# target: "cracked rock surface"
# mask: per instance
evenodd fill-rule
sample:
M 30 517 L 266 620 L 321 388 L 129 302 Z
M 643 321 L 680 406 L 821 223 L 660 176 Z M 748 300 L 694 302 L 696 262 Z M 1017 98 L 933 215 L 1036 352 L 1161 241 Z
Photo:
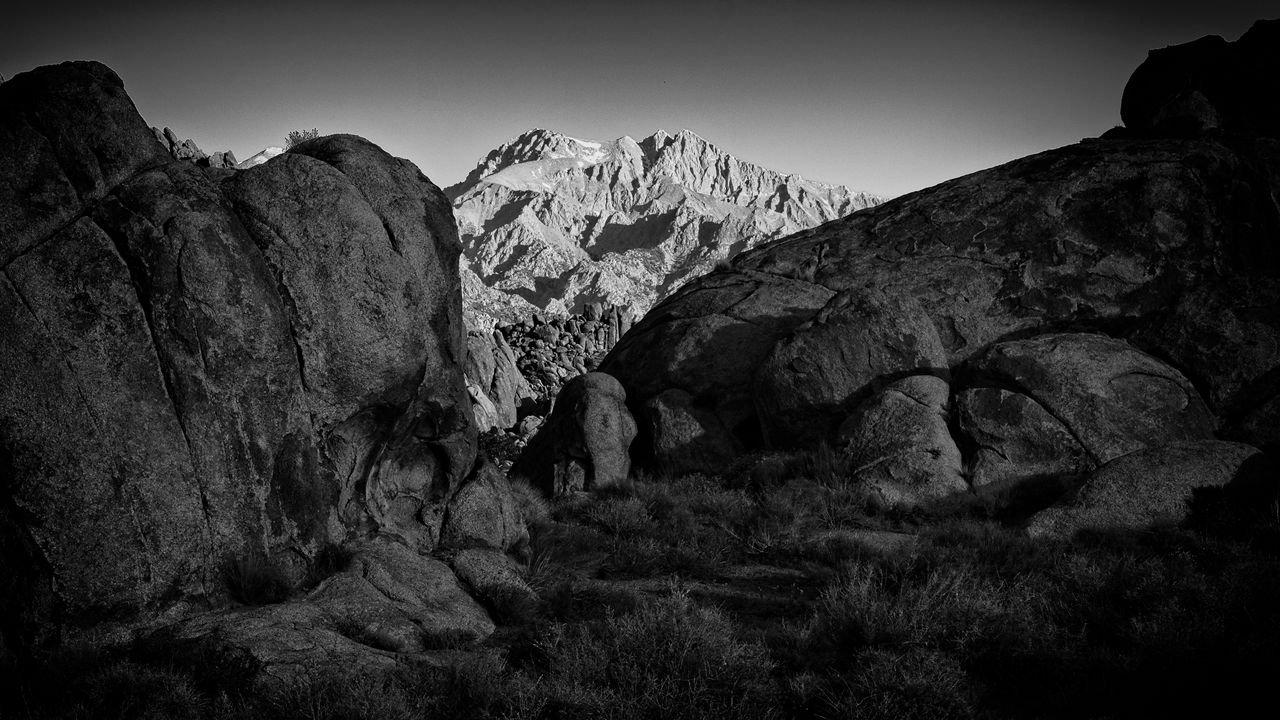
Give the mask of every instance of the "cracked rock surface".
M 675 435 L 687 446 L 798 449 L 827 438 L 871 397 L 880 404 L 858 422 L 891 428 L 890 408 L 920 414 L 910 403 L 875 393 L 909 375 L 934 375 L 950 387 L 927 417 L 932 458 L 948 458 L 950 445 L 938 433 L 950 433 L 962 456 L 961 475 L 969 487 L 1041 476 L 1079 475 L 1121 454 L 1164 443 L 1214 437 L 1275 449 L 1280 401 L 1280 254 L 1274 241 L 1280 232 L 1280 144 L 1271 133 L 1212 133 L 1174 137 L 1122 132 L 1041 153 L 937 185 L 743 252 L 723 267 L 692 281 L 658 304 L 625 335 L 598 367 L 621 381 L 632 411 L 647 423 L 632 452 L 637 461 L 676 474 L 707 466 L 669 448 Z M 991 382 L 994 347 L 1016 348 L 1025 343 L 1024 370 L 1050 361 L 1056 347 L 1102 353 L 1072 372 L 1060 364 L 1053 381 L 1026 395 L 1004 370 L 1005 382 Z M 847 293 L 883 299 L 849 311 L 834 330 L 829 303 Z M 860 450 L 866 462 L 901 456 L 887 437 Z M 695 412 L 655 413 L 675 392 Z M 905 481 L 886 494 L 920 498 L 920 484 Z M 918 472 L 884 466 L 884 477 L 921 478 Z M 997 452 L 990 449 L 1015 430 L 1021 437 Z M 938 476 L 954 478 L 953 460 L 942 461 Z M 1085 335 L 1060 347 L 1045 338 Z M 885 309 L 910 303 L 916 310 Z
M 416 167 L 353 135 L 318 138 L 250 171 L 209 173 L 166 152 L 138 114 L 118 77 L 101 63 L 79 62 L 39 68 L 0 85 L 0 298 L 0 545 L 6 575 L 24 579 L 3 589 L 5 639 L 17 645 L 104 620 L 126 626 L 176 606 L 201 607 L 219 600 L 219 565 L 229 557 L 258 556 L 299 572 L 322 546 L 351 537 L 385 534 L 422 553 L 436 546 L 445 503 L 471 470 L 477 445 L 461 368 L 465 353 L 457 263 L 460 250 L 448 200 Z

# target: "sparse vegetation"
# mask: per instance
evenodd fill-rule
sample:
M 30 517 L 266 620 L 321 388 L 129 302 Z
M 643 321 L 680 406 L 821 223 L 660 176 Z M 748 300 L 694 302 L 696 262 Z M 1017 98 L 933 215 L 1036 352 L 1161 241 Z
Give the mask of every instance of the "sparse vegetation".
M 286 150 L 306 141 L 317 138 L 319 134 L 317 129 L 314 128 L 309 130 L 298 130 L 290 131 L 286 138 Z
M 1083 534 L 1071 540 L 1036 540 L 984 518 L 943 521 L 875 513 L 859 502 L 858 488 L 816 453 L 806 457 L 756 458 L 722 477 L 641 477 L 629 488 L 544 502 L 529 494 L 523 502 L 535 511 L 528 580 L 541 602 L 504 613 L 505 635 L 478 648 L 459 637 L 432 638 L 430 645 L 459 659 L 446 669 L 410 669 L 371 688 L 347 678 L 321 678 L 280 697 L 259 697 L 197 683 L 203 673 L 160 652 L 69 664 L 45 659 L 26 693 L 5 699 L 4 717 L 160 717 L 182 705 L 182 716 L 212 718 L 576 718 L 619 717 L 968 718 L 1229 715 L 1250 702 L 1265 702 L 1275 658 L 1280 653 L 1280 555 L 1264 523 L 1244 534 L 1171 529 L 1163 531 Z M 241 596 L 275 586 L 269 571 L 253 564 L 237 568 Z M 909 531 L 914 539 L 891 550 L 865 542 L 863 534 Z M 46 690 L 66 686 L 73 698 Z

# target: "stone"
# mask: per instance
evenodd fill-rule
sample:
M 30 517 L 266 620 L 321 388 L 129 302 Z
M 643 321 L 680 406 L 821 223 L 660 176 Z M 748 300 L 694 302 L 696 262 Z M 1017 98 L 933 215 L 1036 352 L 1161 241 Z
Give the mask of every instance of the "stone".
M 651 438 L 654 467 L 661 473 L 705 472 L 714 474 L 743 453 L 743 448 L 719 421 L 713 412 L 698 407 L 692 397 L 680 389 L 672 388 L 651 398 L 641 409 L 640 415 Z
M 918 303 L 906 297 L 893 297 L 869 288 L 856 288 L 836 294 L 814 317 L 777 342 L 755 374 L 752 389 L 766 447 L 780 449 L 814 447 L 831 441 L 838 426 L 858 402 L 882 386 L 903 375 L 923 372 L 948 373 L 947 360 L 935 327 Z
M 1207 36 L 1191 42 L 1150 51 L 1148 57 L 1134 72 L 1125 87 L 1120 114 L 1126 127 L 1143 135 L 1157 137 L 1197 136 L 1213 130 L 1280 137 L 1280 51 L 1280 20 L 1259 20 L 1237 42 L 1228 42 L 1218 36 Z
M 967 365 L 968 389 L 989 387 L 1005 389 L 1028 396 L 1059 420 L 1097 464 L 1148 447 L 1181 440 L 1212 439 L 1215 422 L 1194 386 L 1178 371 L 1121 340 L 1090 333 L 1047 334 L 997 344 Z
M 672 388 L 683 389 L 695 398 L 702 398 L 720 426 L 728 430 L 743 447 L 760 447 L 763 442 L 751 383 L 756 369 L 765 362 L 777 339 L 796 328 L 825 305 L 835 293 L 819 286 L 766 275 L 718 273 L 693 286 L 687 286 L 654 308 L 603 360 L 598 370 L 625 379 L 624 386 L 633 406 L 638 408 L 654 396 Z M 639 456 L 653 457 L 651 448 Z
M 839 427 L 836 448 L 847 456 L 853 468 L 852 477 L 874 492 L 881 507 L 907 509 L 922 507 L 969 492 L 960 451 L 948 430 L 950 387 L 944 379 L 929 375 L 913 375 L 890 383 L 857 407 Z
M 371 455 L 351 447 L 355 454 L 377 461 L 371 468 L 358 463 L 341 479 L 344 497 L 362 489 L 361 508 L 377 526 L 412 539 L 419 550 L 431 549 L 440 527 L 431 520 L 470 471 L 476 454 L 476 433 L 459 363 L 464 345 L 454 243 L 448 206 L 439 192 L 411 163 L 393 158 L 361 138 L 341 134 L 311 140 L 262 165 L 236 174 L 222 184 L 222 189 L 255 239 L 275 277 L 287 280 L 293 336 L 313 422 L 339 424 L 363 407 L 403 407 L 382 447 Z M 343 436 L 343 445 L 362 444 L 367 440 Z M 423 243 L 420 238 L 439 238 L 437 243 Z
M 566 383 L 557 397 L 551 413 L 537 433 L 529 442 L 511 469 L 510 475 L 513 481 L 525 481 L 548 496 L 562 495 L 575 490 L 596 490 L 627 483 L 630 469 L 629 447 L 637 432 L 637 426 L 625 403 L 626 395 L 619 383 L 610 375 L 594 372 L 578 376 Z
M 204 613 L 160 628 L 144 638 L 167 653 L 194 658 L 207 665 L 213 658 L 215 668 L 240 670 L 259 692 L 281 692 L 327 674 L 375 682 L 401 670 L 444 665 L 444 661 L 424 653 L 440 648 L 478 642 L 493 633 L 494 626 L 486 611 L 462 588 L 453 572 L 443 562 L 418 555 L 404 546 L 379 540 L 357 546 L 350 567 L 322 581 L 309 595 L 277 604 Z
M 949 367 L 956 368 L 998 342 L 1065 330 L 1133 336 L 1135 347 L 1155 357 L 1170 358 L 1181 340 L 1167 335 L 1165 319 L 1176 311 L 1180 299 L 1201 288 L 1224 296 L 1226 309 L 1247 323 L 1222 335 L 1223 342 L 1183 373 L 1202 387 L 1218 387 L 1257 406 L 1278 394 L 1267 373 L 1280 367 L 1280 357 L 1250 345 L 1269 336 L 1247 333 L 1247 327 L 1280 327 L 1280 257 L 1272 240 L 1280 223 L 1272 198 L 1280 185 L 1280 148 L 1263 141 L 1226 144 L 1209 139 L 1116 139 L 1091 141 L 1040 153 L 914 193 L 738 254 L 728 265 L 691 281 L 649 311 L 606 356 L 597 369 L 619 378 L 636 413 L 655 395 L 676 387 L 696 398 L 716 398 L 714 415 L 744 447 L 762 447 L 761 418 L 751 396 L 756 372 L 774 346 L 815 316 L 837 291 L 870 287 L 889 297 L 914 298 L 937 330 Z M 1210 359 L 1250 356 L 1247 372 Z M 1213 406 L 1230 430 L 1242 411 Z M 654 457 L 649 437 L 640 437 L 637 461 Z M 1234 300 L 1229 291 L 1248 284 L 1248 295 Z
M 228 610 L 204 614 L 167 628 L 147 639 L 165 651 L 181 658 L 192 657 L 200 664 L 211 663 L 225 674 L 237 672 L 247 677 L 225 677 L 228 681 L 246 680 L 256 692 L 279 692 L 304 685 L 309 679 L 328 674 L 373 680 L 413 666 L 410 658 L 353 639 L 340 632 L 328 613 L 317 603 L 291 602 L 276 605 Z
M 1043 510 L 1032 517 L 1026 529 L 1032 537 L 1048 536 L 1069 537 L 1082 529 L 1131 530 L 1179 524 L 1188 517 L 1193 490 L 1203 487 L 1224 487 L 1236 480 L 1247 462 L 1261 455 L 1256 448 L 1238 443 L 1206 440 L 1193 442 L 1177 442 L 1142 450 L 1113 459 L 1090 474 L 1076 495 L 1068 502 Z
M 477 641 L 485 639 L 493 632 L 494 626 L 484 609 L 462 588 L 452 570 L 443 562 L 417 553 L 401 543 L 380 538 L 357 545 L 347 572 L 365 580 L 430 637 L 448 637 L 464 641 Z
M 468 381 L 466 385 L 471 405 L 472 420 L 478 432 L 483 433 L 500 426 L 500 420 L 497 408 L 493 402 L 477 384 Z
M 1032 507 L 1047 504 L 1074 487 L 1087 471 L 1123 455 L 1172 442 L 1213 439 L 1214 421 L 1194 387 L 1179 372 L 1121 340 L 1087 332 L 1044 335 L 997 344 L 965 366 L 966 388 L 958 397 L 959 431 L 972 450 L 970 461 L 970 483 L 988 497 L 1005 497 L 1001 504 L 1014 503 L 1009 493 L 1020 496 L 1016 504 Z
M 489 548 L 469 548 L 452 554 L 448 562 L 458 577 L 486 607 L 490 608 L 493 616 L 510 620 L 514 624 L 527 620 L 527 615 L 540 605 L 540 600 L 521 575 L 514 561 L 500 550 Z
M 998 388 L 977 388 L 958 392 L 956 399 L 956 415 L 967 452 L 968 479 L 974 491 L 997 508 L 1012 506 L 1044 508 L 1075 487 L 1086 473 L 1098 464 L 1066 425 L 1031 396 Z
M 534 436 L 543 423 L 543 418 L 535 415 L 529 415 L 522 419 L 517 426 L 517 435 L 523 438 L 530 438 Z
M 455 549 L 477 547 L 494 548 L 504 552 L 523 553 L 527 548 L 530 537 L 526 523 L 506 476 L 491 463 L 484 461 L 448 504 L 441 537 L 441 547 Z
M 324 138 L 254 169 L 232 173 L 218 184 L 192 163 L 174 160 L 139 116 L 116 74 L 98 63 L 66 63 L 23 73 L 0 85 L 0 156 L 7 178 L 0 191 L 0 335 L 0 468 L 8 481 L 0 495 L 0 571 L 25 581 L 0 589 L 6 645 L 37 645 L 112 625 L 128 630 L 176 608 L 214 605 L 226 599 L 220 571 L 226 557 L 260 556 L 285 565 L 303 564 L 333 541 L 385 531 L 427 551 L 435 546 L 444 504 L 471 470 L 476 445 L 463 378 L 460 293 L 455 269 L 459 248 L 447 200 L 415 167 L 352 135 Z

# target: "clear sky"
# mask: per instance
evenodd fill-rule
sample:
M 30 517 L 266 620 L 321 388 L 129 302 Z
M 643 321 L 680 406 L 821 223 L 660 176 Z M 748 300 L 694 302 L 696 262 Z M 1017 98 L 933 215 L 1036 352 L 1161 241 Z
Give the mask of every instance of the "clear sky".
M 8 77 L 39 65 L 74 59 L 98 59 L 116 70 L 146 121 L 195 140 L 206 152 L 231 148 L 240 159 L 282 141 L 293 128 L 359 134 L 416 163 L 441 186 L 459 181 L 488 150 L 535 126 L 595 141 L 689 128 L 734 155 L 772 168 L 892 196 L 1099 133 L 1118 123 L 1123 85 L 1148 50 L 1216 33 L 1234 41 L 1256 18 L 1280 16 L 1280 3 L 1240 0 L 1150 3 L 1085 2 L 862 2 L 833 0 L 582 2 L 568 0 L 381 2 L 207 0 L 187 7 L 181 2 L 69 3 L 47 0 L 0 12 L 0 73 Z

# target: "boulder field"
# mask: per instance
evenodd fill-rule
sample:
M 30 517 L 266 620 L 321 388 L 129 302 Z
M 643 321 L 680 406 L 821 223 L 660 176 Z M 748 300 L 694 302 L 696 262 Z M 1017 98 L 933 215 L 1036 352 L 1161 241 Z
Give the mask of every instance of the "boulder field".
M 39 68 L 0 84 L 0 374 L 0 562 L 7 581 L 1 590 L 3 648 L 11 653 L 80 636 L 108 638 L 188 617 L 169 633 L 188 642 L 203 638 L 217 647 L 266 636 L 293 650 L 312 641 L 316 653 L 377 652 L 348 638 L 381 635 L 394 650 L 421 648 L 432 629 L 483 638 L 494 625 L 445 563 L 428 556 L 450 544 L 511 550 L 524 532 L 501 483 L 474 468 L 478 444 L 462 368 L 467 350 L 457 266 L 460 248 L 448 199 L 415 166 L 354 135 L 319 137 L 250 170 L 209 169 L 173 155 L 140 117 L 115 73 L 99 63 L 77 62 Z M 337 553 L 354 558 L 311 594 L 267 610 L 229 610 L 229 570 L 268 566 L 288 584 L 304 587 L 322 557 Z M 276 656 L 270 642 L 250 652 L 269 665 Z M 302 631 L 293 630 L 299 618 L 320 618 Z M 473 478 L 484 487 L 460 495 Z
M 1275 452 L 1280 446 L 1280 125 L 1273 91 L 1280 72 L 1280 21 L 1260 21 L 1236 43 L 1212 39 L 1152 52 L 1124 91 L 1125 128 L 940 184 L 744 252 L 726 266 L 688 283 L 637 322 L 598 367 L 619 380 L 640 427 L 631 453 L 638 464 L 672 474 L 722 467 L 745 448 L 792 450 L 837 446 L 886 505 L 929 506 L 953 497 L 1040 508 L 1081 485 L 1094 471 L 1129 453 L 1224 439 Z

